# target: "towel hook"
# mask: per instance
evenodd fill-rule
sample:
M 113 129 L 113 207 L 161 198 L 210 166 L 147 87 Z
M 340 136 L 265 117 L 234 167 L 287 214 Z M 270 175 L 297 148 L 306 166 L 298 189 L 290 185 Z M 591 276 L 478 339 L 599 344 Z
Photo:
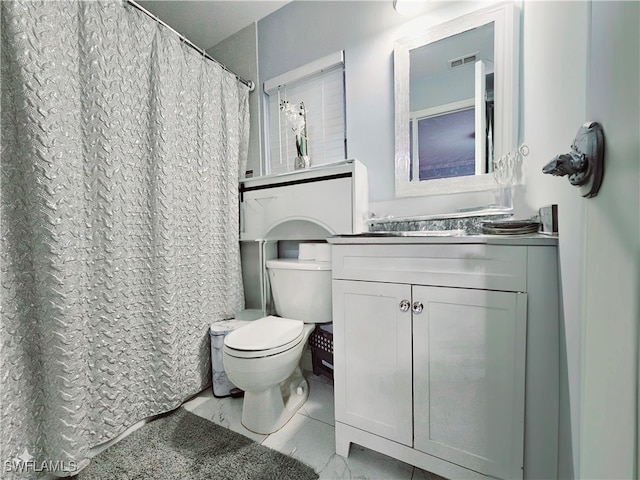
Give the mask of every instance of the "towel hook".
M 601 185 L 604 172 L 604 137 L 603 130 L 600 124 L 596 122 L 587 122 L 580 127 L 572 145 L 570 152 L 558 155 L 553 160 L 543 167 L 542 172 L 556 176 L 567 176 L 570 183 L 579 188 L 581 195 L 588 198 L 596 196 Z

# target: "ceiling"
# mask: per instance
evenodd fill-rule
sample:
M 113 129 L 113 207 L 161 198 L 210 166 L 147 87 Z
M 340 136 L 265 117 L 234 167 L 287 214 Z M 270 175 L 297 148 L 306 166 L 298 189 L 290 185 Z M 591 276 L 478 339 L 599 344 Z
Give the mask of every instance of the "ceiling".
M 233 34 L 266 16 L 288 3 L 288 1 L 254 0 L 145 0 L 135 0 L 138 4 L 156 16 L 196 45 L 206 50 Z

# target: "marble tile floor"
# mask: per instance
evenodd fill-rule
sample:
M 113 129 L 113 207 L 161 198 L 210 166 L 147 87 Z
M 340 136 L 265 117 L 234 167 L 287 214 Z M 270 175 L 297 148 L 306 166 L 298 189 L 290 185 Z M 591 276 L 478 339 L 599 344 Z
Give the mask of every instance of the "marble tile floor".
M 328 379 L 305 372 L 309 385 L 309 399 L 286 425 L 276 432 L 269 435 L 256 434 L 244 428 L 241 423 L 242 399 L 215 398 L 210 387 L 184 404 L 184 408 L 193 413 L 246 436 L 266 446 L 291 456 L 311 466 L 319 475 L 320 480 L 374 480 L 443 480 L 440 477 L 387 456 L 359 446 L 352 444 L 347 460 L 335 453 L 333 386 Z

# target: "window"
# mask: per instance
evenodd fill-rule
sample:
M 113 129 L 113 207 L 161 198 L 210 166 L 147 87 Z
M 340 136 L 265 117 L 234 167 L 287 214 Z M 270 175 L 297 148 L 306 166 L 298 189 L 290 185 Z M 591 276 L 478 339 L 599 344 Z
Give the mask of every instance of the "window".
M 410 129 L 412 149 L 412 177 L 415 169 L 419 172 L 419 180 L 474 175 L 476 167 L 475 148 L 475 110 L 472 102 L 471 106 L 441 113 L 431 114 L 427 111 L 417 112 L 415 118 L 412 114 Z
M 338 52 L 265 82 L 264 87 L 267 98 L 266 118 L 267 130 L 267 143 L 266 174 L 276 174 L 294 170 L 294 162 L 297 155 L 295 134 L 280 108 L 281 102 L 286 101 L 293 105 L 304 104 L 306 112 L 307 145 L 312 167 L 342 160 L 346 158 L 344 74 L 343 52 Z

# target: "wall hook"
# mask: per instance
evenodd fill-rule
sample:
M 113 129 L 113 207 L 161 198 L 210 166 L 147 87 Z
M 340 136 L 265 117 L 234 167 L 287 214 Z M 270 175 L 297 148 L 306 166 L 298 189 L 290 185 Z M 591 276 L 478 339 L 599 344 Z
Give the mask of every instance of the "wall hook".
M 543 173 L 558 176 L 567 176 L 570 183 L 579 188 L 581 195 L 588 198 L 597 195 L 604 173 L 604 136 L 602 126 L 596 122 L 587 122 L 580 127 L 572 145 L 569 153 L 558 155 L 542 169 Z

